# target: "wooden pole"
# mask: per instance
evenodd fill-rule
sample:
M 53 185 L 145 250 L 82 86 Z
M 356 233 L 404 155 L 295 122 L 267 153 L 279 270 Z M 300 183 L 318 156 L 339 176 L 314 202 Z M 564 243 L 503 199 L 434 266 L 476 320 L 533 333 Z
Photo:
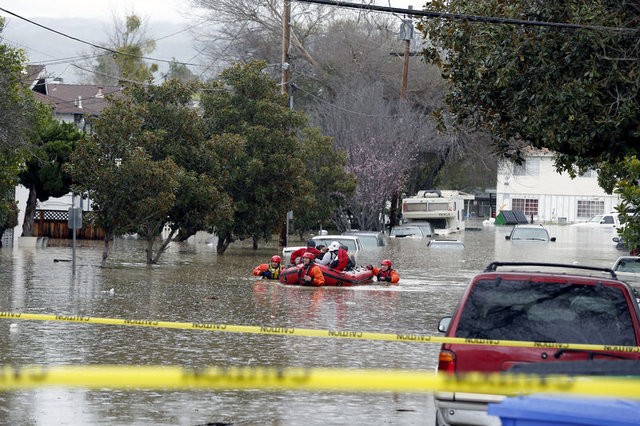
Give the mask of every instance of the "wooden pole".
M 282 17 L 282 43 L 281 86 L 281 95 L 288 95 L 289 91 L 290 67 L 289 58 L 290 36 L 291 4 L 289 0 L 284 0 L 284 5 Z M 285 248 L 288 244 L 288 220 L 286 215 L 279 218 L 279 245 Z M 289 107 L 292 108 L 292 99 L 289 97 Z
M 290 41 L 290 27 L 291 7 L 290 0 L 284 0 L 284 7 L 282 17 L 282 61 L 281 90 L 281 94 L 286 95 L 288 92 L 288 84 L 290 76 L 289 51 Z

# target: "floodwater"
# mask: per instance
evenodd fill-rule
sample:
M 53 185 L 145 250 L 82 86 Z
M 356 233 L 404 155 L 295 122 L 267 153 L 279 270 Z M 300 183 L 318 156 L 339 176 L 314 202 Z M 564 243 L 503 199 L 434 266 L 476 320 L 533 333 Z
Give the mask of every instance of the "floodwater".
M 516 243 L 503 239 L 510 227 L 480 227 L 447 237 L 463 240 L 465 249 L 427 248 L 425 240 L 392 240 L 388 246 L 361 253 L 358 264 L 376 263 L 385 258 L 392 259 L 401 276 L 399 287 L 375 285 L 353 288 L 313 288 L 285 287 L 273 282 L 255 280 L 250 271 L 278 251 L 273 248 L 253 249 L 233 246 L 224 256 L 216 256 L 215 248 L 202 242 L 173 244 L 157 266 L 146 267 L 142 243 L 119 239 L 114 245 L 109 268 L 100 269 L 101 243 L 78 242 L 75 275 L 72 271 L 71 247 L 22 248 L 0 248 L 0 311 L 162 321 L 192 322 L 370 332 L 437 335 L 437 323 L 441 317 L 450 314 L 470 278 L 492 261 L 539 261 L 611 266 L 619 254 L 612 243 L 613 231 L 550 225 L 550 233 L 558 239 L 553 243 Z M 426 343 L 391 342 L 234 333 L 24 320 L 0 318 L 0 364 L 4 366 L 45 365 L 168 365 L 192 368 L 214 366 L 303 367 L 401 369 L 433 371 L 437 363 L 438 345 Z M 0 424 L 43 425 L 195 425 L 226 423 L 237 425 L 329 425 L 356 424 L 433 425 L 433 402 L 431 394 L 391 393 L 341 393 L 278 391 L 168 391 L 44 389 L 0 392 Z

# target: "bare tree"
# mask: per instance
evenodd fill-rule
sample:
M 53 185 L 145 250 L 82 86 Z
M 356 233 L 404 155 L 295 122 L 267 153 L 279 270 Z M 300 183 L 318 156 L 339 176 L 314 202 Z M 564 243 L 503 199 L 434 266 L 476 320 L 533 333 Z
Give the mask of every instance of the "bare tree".
M 259 59 L 275 64 L 280 64 L 281 60 L 282 20 L 283 0 L 192 0 L 193 5 L 210 11 L 209 16 L 212 27 L 208 32 L 199 34 L 198 38 L 211 62 L 219 68 L 223 68 L 234 62 Z M 324 31 L 324 24 L 332 21 L 336 12 L 336 8 L 302 4 L 292 2 L 291 37 L 291 45 L 290 54 L 303 58 L 303 63 L 311 65 L 315 73 L 322 75 L 324 71 L 319 61 L 311 52 L 308 45 L 314 36 Z
M 347 153 L 347 169 L 358 177 L 358 186 L 351 201 L 349 212 L 337 212 L 334 220 L 338 228 L 346 227 L 345 217 L 349 216 L 363 229 L 379 229 L 383 226 L 387 205 L 403 190 L 434 182 L 445 165 L 460 158 L 468 143 L 475 140 L 461 133 L 440 132 L 432 115 L 440 111 L 447 86 L 436 67 L 424 64 L 419 55 L 410 58 L 406 99 L 400 99 L 403 59 L 401 52 L 403 45 L 397 36 L 401 21 L 397 16 L 292 3 L 291 86 L 296 108 L 310 113 L 311 122 L 320 127 L 323 133 L 332 136 L 336 148 Z M 210 44 L 220 60 L 234 61 L 258 56 L 275 65 L 279 65 L 282 27 L 282 1 L 270 0 L 192 0 L 198 6 L 208 8 L 216 24 L 214 36 L 209 35 Z M 421 50 L 415 39 L 412 43 L 414 52 Z M 279 77 L 278 66 L 273 66 L 274 77 Z

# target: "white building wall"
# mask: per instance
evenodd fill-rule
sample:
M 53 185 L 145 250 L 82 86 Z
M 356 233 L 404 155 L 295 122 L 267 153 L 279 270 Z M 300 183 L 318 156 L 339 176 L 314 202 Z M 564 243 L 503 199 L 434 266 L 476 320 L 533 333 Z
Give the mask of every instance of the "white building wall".
M 22 228 L 24 221 L 24 215 L 28 198 L 29 192 L 24 186 L 18 185 L 15 190 L 15 200 L 17 201 L 18 213 L 18 225 L 13 228 L 13 245 L 16 246 L 18 239 L 22 234 Z
M 598 186 L 596 173 L 591 176 L 579 176 L 573 179 L 566 173 L 557 173 L 554 168 L 553 155 L 538 154 L 525 157 L 525 161 L 539 161 L 538 175 L 522 175 L 514 174 L 514 165 L 510 163 L 502 163 L 498 169 L 496 203 L 497 211 L 512 209 L 511 201 L 515 198 L 538 199 L 538 215 L 534 216 L 534 220 L 544 222 L 566 222 L 570 223 L 586 221 L 589 217 L 578 217 L 578 201 L 601 201 L 604 206 L 603 213 L 615 211 L 615 206 L 620 203 L 620 197 L 615 194 L 610 195 L 605 193 L 603 189 Z

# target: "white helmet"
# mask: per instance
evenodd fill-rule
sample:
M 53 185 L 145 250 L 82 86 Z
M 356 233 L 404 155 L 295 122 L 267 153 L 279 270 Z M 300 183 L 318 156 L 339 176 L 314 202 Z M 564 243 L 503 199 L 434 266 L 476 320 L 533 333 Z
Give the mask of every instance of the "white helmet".
M 339 250 L 340 246 L 340 243 L 336 241 L 332 241 L 334 242 L 331 242 L 328 248 L 329 251 L 335 251 Z

